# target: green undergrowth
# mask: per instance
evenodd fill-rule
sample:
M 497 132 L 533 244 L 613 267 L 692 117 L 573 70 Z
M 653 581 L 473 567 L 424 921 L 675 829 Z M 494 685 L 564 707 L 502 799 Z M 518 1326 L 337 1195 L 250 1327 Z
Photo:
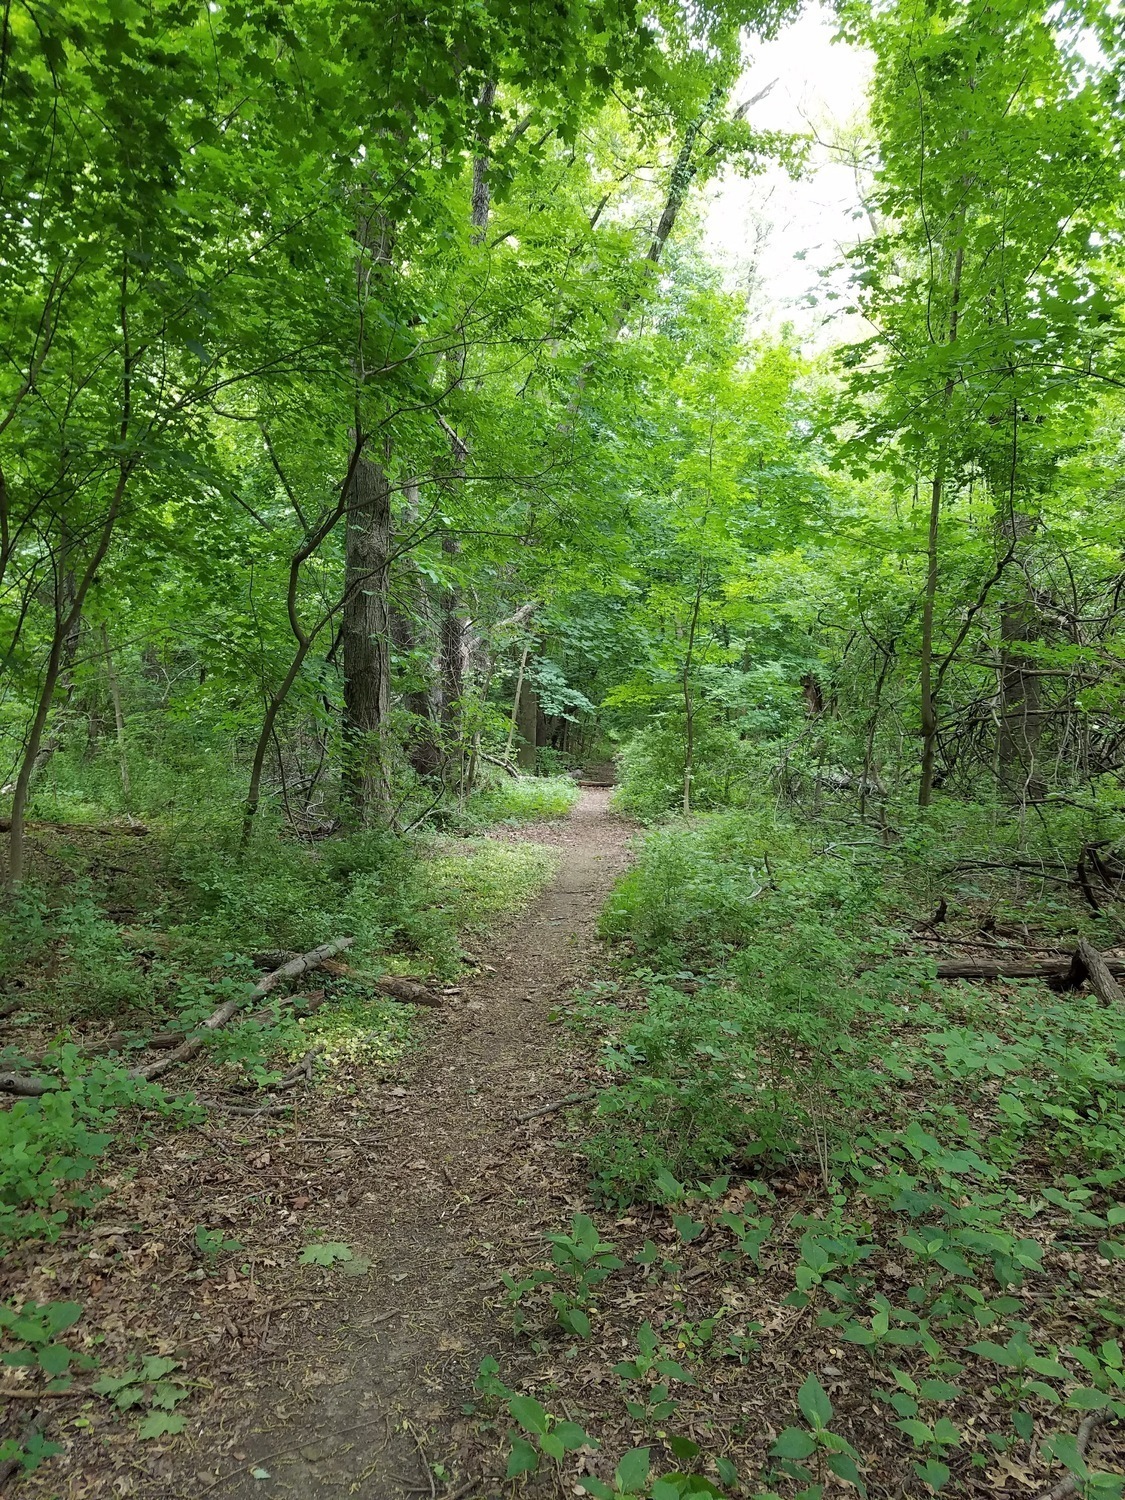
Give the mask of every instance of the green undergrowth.
M 758 809 L 674 822 L 653 831 L 603 911 L 615 972 L 588 987 L 565 1008 L 569 1024 L 600 1045 L 612 1082 L 601 1093 L 585 1141 L 599 1223 L 578 1215 L 569 1234 L 549 1235 L 550 1259 L 506 1277 L 513 1331 L 556 1356 L 532 1406 L 483 1366 L 481 1387 L 510 1417 L 511 1473 L 568 1466 L 571 1418 L 596 1450 L 602 1429 L 611 1432 L 585 1494 L 671 1500 L 686 1493 L 816 1500 L 840 1482 L 862 1496 L 971 1494 L 1021 1473 L 1037 1493 L 1069 1475 L 1085 1500 L 1112 1500 L 1125 1486 L 1078 1446 L 1080 1423 L 1125 1419 L 1125 1067 L 1125 1013 L 1079 991 L 1057 994 L 1041 982 L 939 983 L 923 919 L 946 897 L 943 934 L 997 944 L 1017 912 L 1028 936 L 1066 948 L 1082 930 L 1104 947 L 1118 935 L 1114 915 L 1084 912 L 1045 883 L 969 869 L 974 861 L 1069 859 L 1082 830 L 1068 815 L 1053 820 L 1040 845 L 993 812 L 950 808 L 894 832 Z M 621 1411 L 599 1405 L 580 1372 L 617 1359 Z M 745 1394 L 766 1380 L 768 1403 L 746 1420 Z M 624 1431 L 647 1444 L 613 1466 Z
M 512 777 L 506 775 L 490 780 L 470 795 L 461 814 L 448 814 L 449 822 L 455 822 L 470 832 L 499 824 L 514 826 L 525 822 L 563 818 L 578 799 L 579 791 L 574 779 L 566 775 Z
M 471 959 L 464 946 L 535 895 L 552 874 L 557 856 L 540 846 L 477 838 L 467 842 L 424 836 L 403 840 L 372 832 L 301 845 L 264 830 L 244 855 L 224 836 L 183 838 L 91 835 L 68 829 L 40 837 L 34 878 L 0 917 L 0 976 L 19 1007 L 5 1022 L 0 1070 L 46 1076 L 60 1084 L 41 1098 L 18 1099 L 0 1114 L 0 1235 L 55 1233 L 71 1208 L 89 1202 L 81 1185 L 113 1140 L 141 1139 L 165 1117 L 198 1114 L 173 1071 L 165 1089 L 128 1080 L 125 1070 L 144 1056 L 144 1040 L 155 1030 L 190 1030 L 227 1000 L 246 994 L 274 950 L 307 951 L 336 936 L 351 936 L 346 975 L 310 974 L 305 992 L 328 989 L 328 1002 L 315 1008 L 273 1003 L 264 1017 L 248 1017 L 216 1031 L 208 1043 L 209 1089 L 265 1090 L 310 1049 L 317 1049 L 313 1077 L 329 1085 L 343 1062 L 391 1069 L 411 1045 L 414 1009 L 378 995 L 373 983 L 386 971 L 444 982 L 464 972 Z M 82 1057 L 79 1044 L 122 1032 L 121 1052 L 106 1060 Z

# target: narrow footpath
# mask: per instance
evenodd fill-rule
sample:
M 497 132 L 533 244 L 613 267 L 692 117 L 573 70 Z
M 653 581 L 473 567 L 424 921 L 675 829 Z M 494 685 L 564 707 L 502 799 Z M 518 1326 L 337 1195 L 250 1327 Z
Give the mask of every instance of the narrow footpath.
M 280 1321 L 247 1388 L 229 1391 L 215 1418 L 180 1458 L 168 1494 L 185 1497 L 353 1497 L 382 1500 L 491 1493 L 472 1470 L 476 1438 L 461 1411 L 482 1356 L 496 1351 L 503 1329 L 487 1304 L 496 1298 L 501 1270 L 577 1208 L 583 1175 L 552 1113 L 530 1114 L 581 1086 L 568 1063 L 568 1037 L 550 1016 L 589 972 L 599 910 L 627 859 L 628 827 L 608 813 L 608 789 L 586 788 L 565 823 L 530 837 L 557 845 L 562 860 L 553 883 L 481 953 L 482 972 L 464 987 L 461 1009 L 435 1013 L 402 1100 L 383 1105 L 386 1124 L 352 1161 L 362 1180 L 352 1247 L 365 1273 L 312 1318 L 301 1310 Z

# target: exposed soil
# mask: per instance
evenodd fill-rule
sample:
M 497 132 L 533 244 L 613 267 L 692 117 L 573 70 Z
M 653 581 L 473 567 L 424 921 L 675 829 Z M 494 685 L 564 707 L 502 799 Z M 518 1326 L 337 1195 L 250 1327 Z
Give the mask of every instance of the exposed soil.
M 312 1323 L 302 1313 L 280 1322 L 258 1366 L 212 1410 L 188 1451 L 179 1451 L 160 1494 L 223 1496 L 401 1497 L 458 1491 L 463 1481 L 482 1479 L 461 1467 L 472 1445 L 458 1418 L 479 1364 L 496 1340 L 495 1318 L 485 1304 L 499 1284 L 497 1268 L 526 1255 L 529 1242 L 567 1220 L 576 1174 L 565 1143 L 553 1141 L 552 1114 L 518 1118 L 585 1086 L 569 1062 L 566 1038 L 552 1021 L 553 1007 L 589 974 L 598 910 L 626 861 L 627 827 L 608 813 L 608 790 L 588 787 L 562 827 L 520 829 L 520 836 L 557 844 L 562 860 L 553 884 L 482 955 L 482 974 L 464 987 L 462 1009 L 434 1017 L 427 1044 L 414 1060 L 404 1102 L 350 1162 L 365 1186 L 351 1230 L 336 1216 L 332 1233 L 346 1237 L 367 1273 L 321 1307 Z M 383 1099 L 347 1101 L 357 1112 L 378 1111 Z

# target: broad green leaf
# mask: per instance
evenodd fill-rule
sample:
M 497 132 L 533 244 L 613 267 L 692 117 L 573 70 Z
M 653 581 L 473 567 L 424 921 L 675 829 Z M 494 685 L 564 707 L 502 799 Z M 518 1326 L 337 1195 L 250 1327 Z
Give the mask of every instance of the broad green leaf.
M 525 1430 L 537 1435 L 545 1433 L 548 1429 L 548 1416 L 546 1410 L 535 1398 L 524 1395 L 515 1395 L 508 1401 L 508 1408 L 511 1414 Z
M 342 1261 L 350 1261 L 354 1254 L 348 1245 L 337 1242 L 324 1242 L 307 1245 L 301 1252 L 298 1258 L 299 1264 L 327 1267 Z
M 802 1413 L 811 1426 L 817 1429 L 826 1428 L 831 1422 L 833 1410 L 829 1397 L 820 1382 L 814 1375 L 809 1374 L 798 1392 L 798 1404 Z
M 808 1432 L 799 1428 L 784 1429 L 770 1450 L 772 1455 L 786 1459 L 801 1460 L 807 1458 L 816 1451 L 816 1442 Z
M 646 1447 L 631 1450 L 622 1457 L 615 1469 L 615 1483 L 620 1491 L 628 1495 L 639 1495 L 646 1485 L 650 1466 L 650 1449 Z
M 510 1479 L 525 1473 L 535 1473 L 539 1464 L 539 1454 L 535 1447 L 519 1436 L 511 1435 L 511 1447 L 506 1470 L 506 1477 Z

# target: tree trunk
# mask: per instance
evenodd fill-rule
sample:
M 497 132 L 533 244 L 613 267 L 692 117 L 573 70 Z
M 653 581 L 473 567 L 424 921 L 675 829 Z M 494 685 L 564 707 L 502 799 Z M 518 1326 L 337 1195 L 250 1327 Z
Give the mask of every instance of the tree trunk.
M 1005 600 L 1001 606 L 999 683 L 1000 713 L 998 752 L 1000 778 L 1003 785 L 1024 795 L 1033 795 L 1037 782 L 1037 759 L 1041 724 L 1039 679 L 1027 654 L 1020 647 L 1037 640 L 1040 629 L 1039 615 L 1024 573 L 1017 569 L 1019 597 Z M 1034 531 L 1034 519 L 1012 509 L 1003 521 L 1007 544 L 1017 562 L 1025 541 Z
M 934 617 L 939 571 L 939 527 L 947 459 L 947 437 L 942 434 L 932 482 L 927 544 L 927 567 L 923 611 L 920 676 L 920 713 L 923 748 L 918 800 L 920 808 L 929 806 L 932 798 L 939 724 L 933 682 Z M 963 247 L 957 247 L 953 268 L 948 343 L 950 347 L 956 343 L 964 257 Z M 951 405 L 955 382 L 950 374 L 945 384 L 943 394 L 946 416 Z
M 354 467 L 346 516 L 345 565 L 345 599 L 342 626 L 344 689 L 344 796 L 358 822 L 368 823 L 376 811 L 386 812 L 390 796 L 384 752 L 384 740 L 389 708 L 389 562 L 391 546 L 390 484 L 382 467 L 364 456 Z
M 404 555 L 398 567 L 390 610 L 390 635 L 394 650 L 407 661 L 408 683 L 403 695 L 403 703 L 411 718 L 405 751 L 418 776 L 431 779 L 441 769 L 443 751 L 438 728 L 441 718 L 440 670 L 435 674 L 429 640 L 433 625 L 433 611 L 426 580 L 411 557 Z M 406 503 L 402 514 L 400 530 L 409 531 L 417 524 L 419 509 L 419 490 L 416 482 L 410 480 L 404 489 Z
M 519 693 L 516 703 L 516 726 L 520 741 L 516 754 L 517 763 L 523 770 L 534 772 L 537 762 L 536 736 L 538 713 L 538 697 L 533 684 L 525 671 L 521 676 Z
M 75 588 L 68 613 L 61 615 L 61 603 L 56 604 L 55 627 L 37 704 L 14 789 L 11 811 L 7 883 L 12 890 L 22 882 L 25 863 L 25 830 L 27 803 L 32 777 L 38 764 L 45 730 L 57 686 L 66 661 L 67 644 L 81 615 L 86 594 L 109 548 L 124 495 L 132 470 L 130 461 L 122 459 L 116 485 L 104 517 L 96 545 Z M 131 413 L 130 380 L 132 360 L 126 347 L 126 372 L 121 429 L 121 443 L 127 440 Z
M 101 633 L 108 681 L 114 714 L 122 790 L 126 808 L 129 807 L 131 796 L 125 730 L 125 725 L 119 681 L 116 672 L 111 651 L 107 628 L 103 623 Z

